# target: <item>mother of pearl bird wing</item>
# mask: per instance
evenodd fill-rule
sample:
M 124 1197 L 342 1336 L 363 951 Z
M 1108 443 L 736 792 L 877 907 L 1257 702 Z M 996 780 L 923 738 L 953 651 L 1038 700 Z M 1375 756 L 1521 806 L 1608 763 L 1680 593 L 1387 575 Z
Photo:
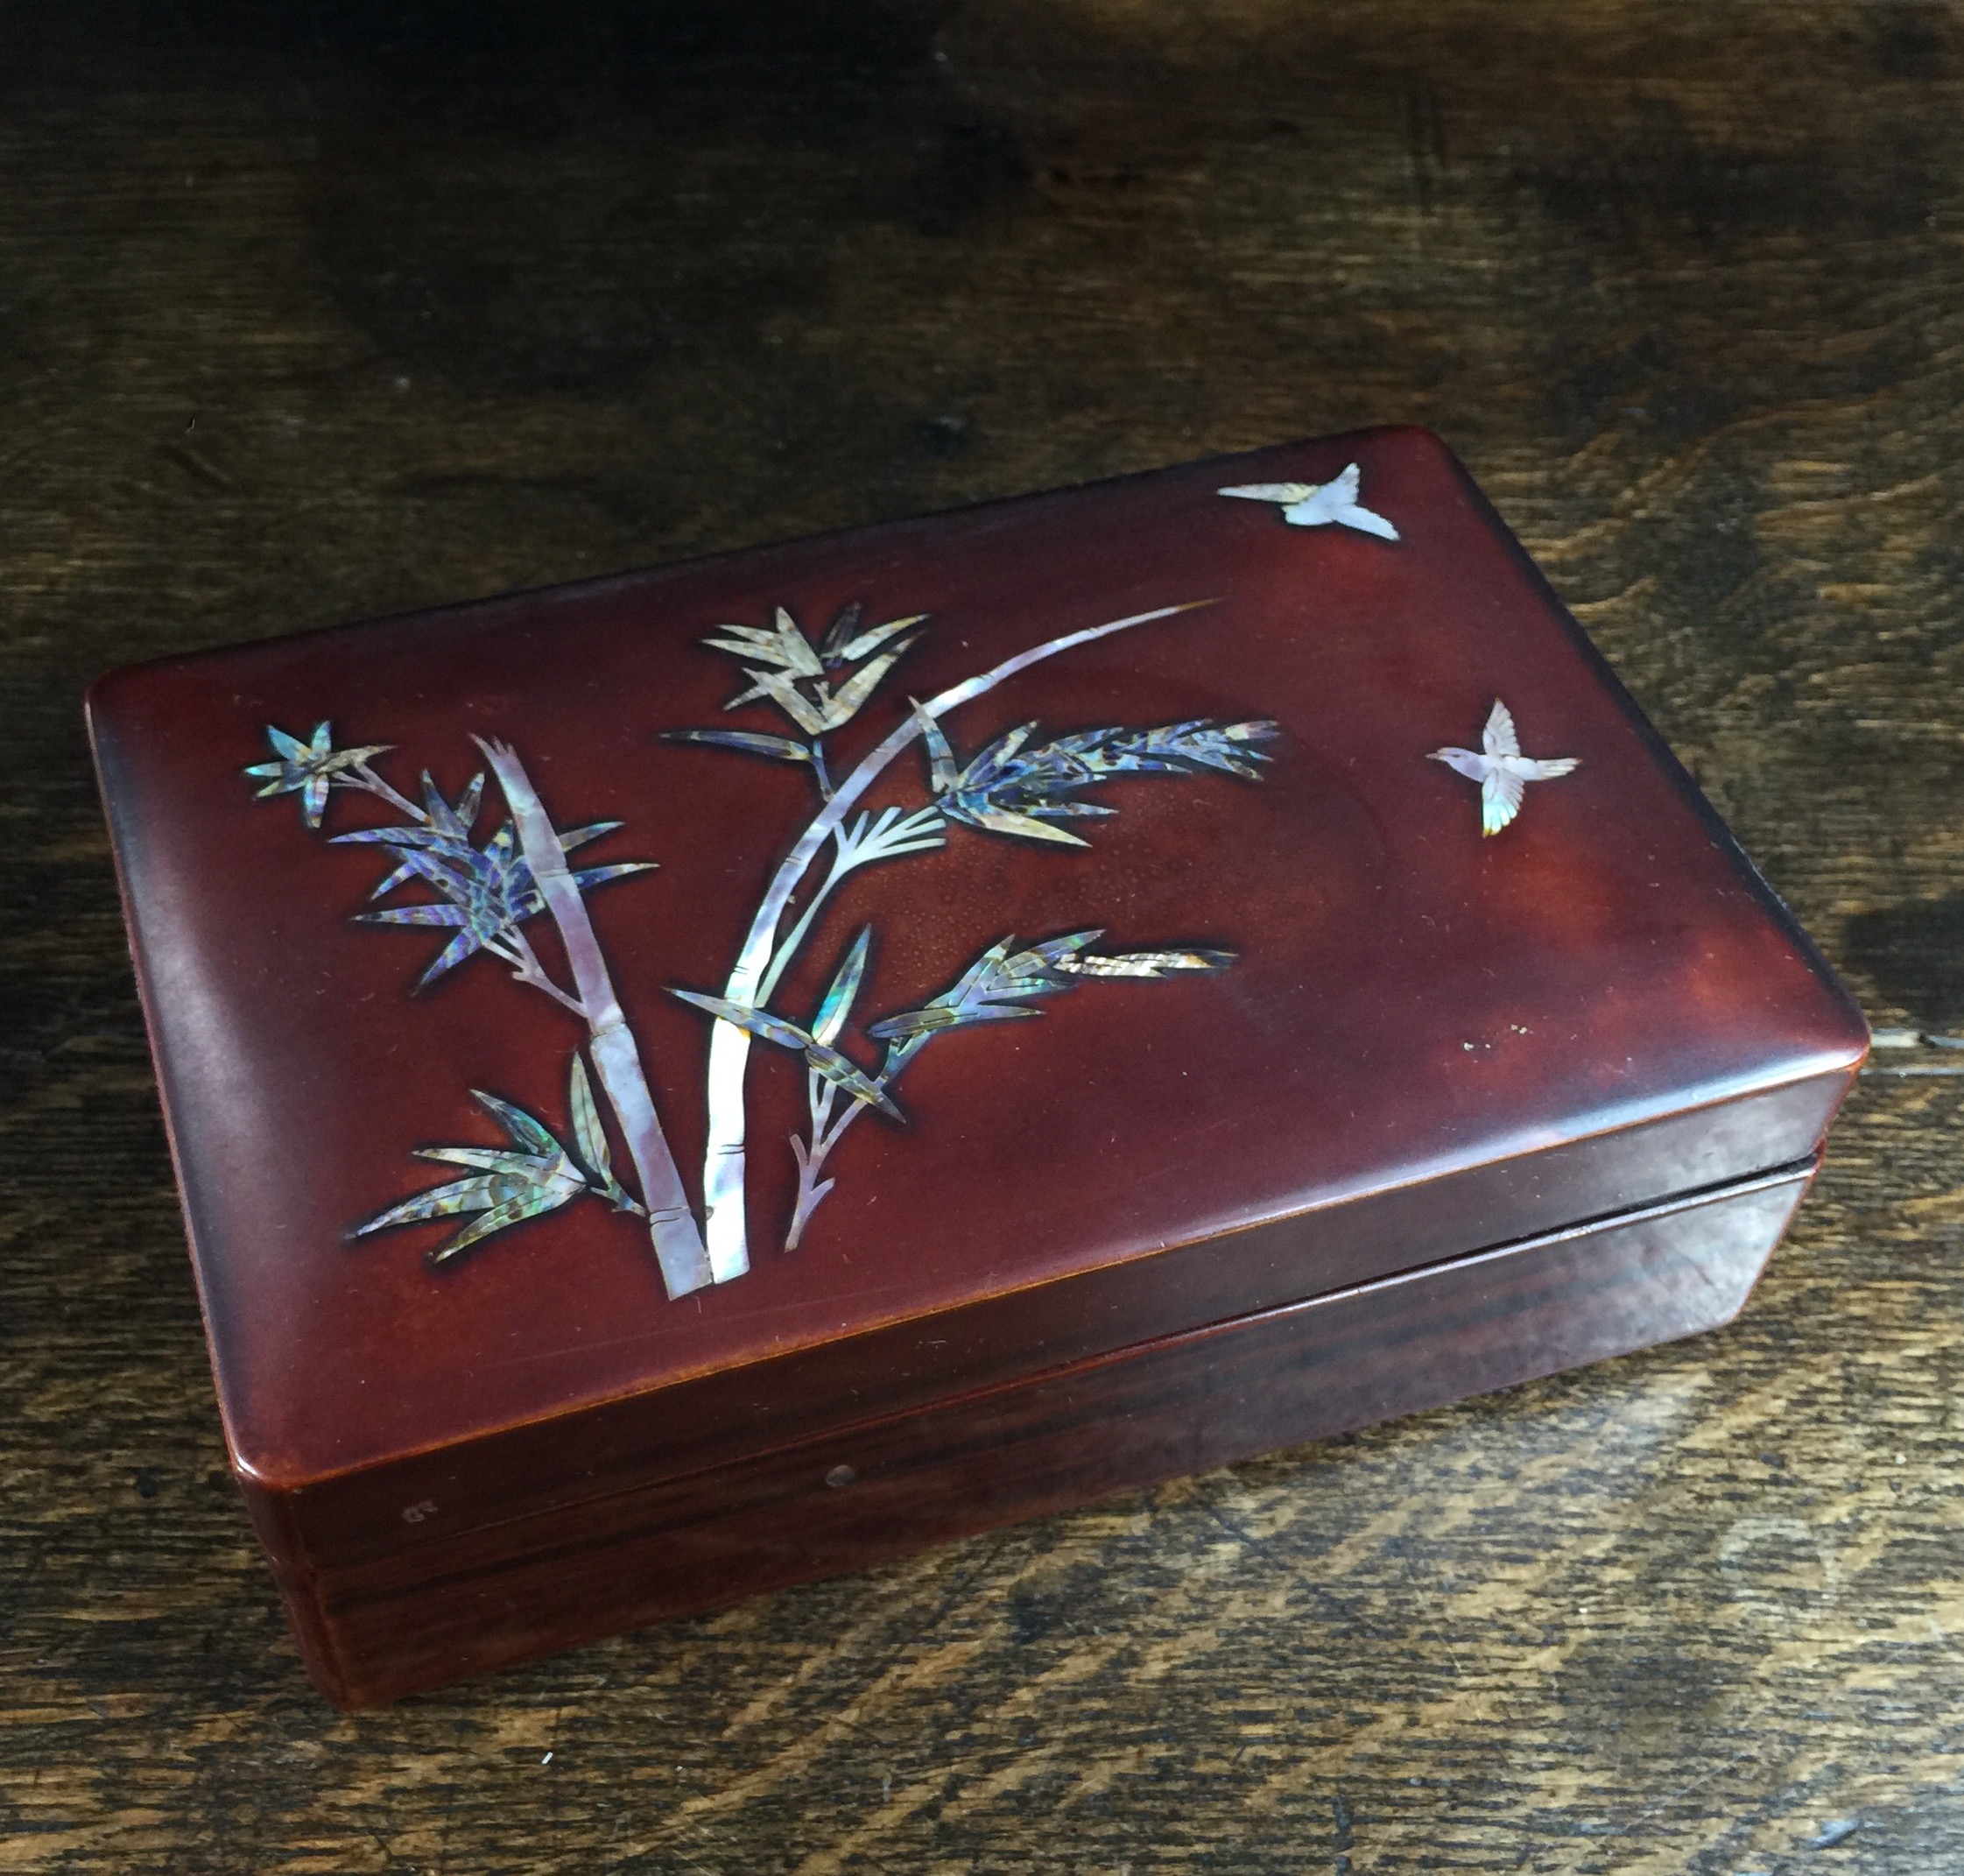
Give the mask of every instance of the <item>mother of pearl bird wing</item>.
M 1482 748 L 1488 756 L 1518 756 L 1520 752 L 1517 732 L 1511 715 L 1503 702 L 1496 699 L 1483 730 Z
M 1518 814 L 1524 793 L 1524 778 L 1498 765 L 1489 768 L 1482 782 L 1482 831 L 1483 837 L 1496 835 L 1510 823 Z

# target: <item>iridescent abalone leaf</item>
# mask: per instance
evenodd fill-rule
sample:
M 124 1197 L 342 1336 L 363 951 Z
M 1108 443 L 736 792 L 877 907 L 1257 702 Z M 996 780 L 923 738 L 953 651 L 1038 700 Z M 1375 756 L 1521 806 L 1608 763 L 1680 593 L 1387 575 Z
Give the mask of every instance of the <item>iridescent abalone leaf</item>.
M 647 871 L 655 870 L 658 863 L 635 862 L 621 862 L 589 868 L 574 870 L 570 876 L 583 892 L 590 891 L 602 885 Z M 534 906 L 524 915 L 530 916 Z M 536 885 L 532 890 L 536 896 Z
M 905 1120 L 902 1111 L 880 1086 L 842 1054 L 814 1040 L 804 1051 L 808 1064 L 816 1073 L 856 1101 L 875 1107 L 898 1122 Z
M 1230 967 L 1239 954 L 1221 949 L 1166 949 L 1106 955 L 1090 954 L 1057 959 L 1052 968 L 1070 975 L 1109 978 L 1160 979 L 1172 975 L 1216 972 Z
M 517 846 L 513 825 L 506 822 L 481 849 L 470 843 L 465 810 L 475 816 L 475 782 L 454 810 L 431 786 L 427 821 L 417 826 L 370 829 L 336 837 L 336 843 L 374 843 L 399 850 L 399 864 L 374 890 L 375 898 L 414 878 L 441 892 L 446 901 L 392 907 L 355 914 L 360 922 L 458 927 L 458 934 L 427 968 L 416 988 L 423 989 L 482 949 L 510 952 L 520 925 L 545 910 L 544 899 Z M 582 892 L 651 868 L 655 863 L 624 862 L 575 871 L 571 876 Z M 621 822 L 605 820 L 561 836 L 561 850 L 571 850 L 619 829 Z
M 498 1122 L 511 1142 L 511 1149 L 459 1146 L 419 1149 L 419 1157 L 473 1167 L 475 1174 L 398 1202 L 354 1229 L 351 1237 L 445 1216 L 482 1214 L 429 1256 L 432 1263 L 441 1263 L 500 1231 L 560 1207 L 589 1186 L 587 1179 L 547 1128 L 523 1109 L 481 1090 L 472 1095 Z
M 1102 934 L 1097 927 L 1043 941 L 1011 955 L 1014 936 L 1004 938 L 986 950 L 950 989 L 919 1010 L 905 1012 L 869 1026 L 868 1035 L 898 1044 L 968 1024 L 1031 1016 L 1040 1013 L 1024 1005 L 1026 999 L 1052 994 L 1073 987 L 1069 977 L 1058 976 L 1063 961 L 1073 957 Z
M 581 1057 L 575 1052 L 570 1070 L 569 1108 L 575 1145 L 588 1169 L 605 1177 L 611 1175 L 610 1153 Z
M 945 804 L 950 815 L 981 829 L 1018 837 L 1084 848 L 1090 843 L 1068 831 L 1051 826 L 1034 816 L 985 803 L 965 811 L 952 801 Z M 1068 808 L 1045 805 L 1039 812 L 1052 814 L 1078 811 L 1074 803 Z
M 1166 949 L 1102 955 L 1087 949 L 1102 933 L 1093 928 L 1043 940 L 1012 954 L 1013 937 L 1002 940 L 983 953 L 948 991 L 918 1010 L 904 1012 L 869 1026 L 868 1035 L 905 1049 L 939 1032 L 973 1024 L 1038 1015 L 1029 1000 L 1067 991 L 1079 980 L 1091 978 L 1153 980 L 1184 974 L 1205 974 L 1224 970 L 1235 962 L 1236 954 L 1221 949 Z
M 780 761 L 807 764 L 813 760 L 810 746 L 793 738 L 758 732 L 708 729 L 684 729 L 661 732 L 662 740 L 723 747 Z
M 814 703 L 799 692 L 791 678 L 778 671 L 762 671 L 746 666 L 745 674 L 753 680 L 754 689 L 732 700 L 724 708 L 733 709 L 761 695 L 769 697 L 807 735 L 820 735 L 830 726 L 823 703 Z
M 524 1150 L 537 1154 L 563 1156 L 559 1142 L 545 1125 L 524 1111 L 496 1097 L 474 1090 L 475 1097 L 503 1125 L 516 1144 Z
M 498 1202 L 492 1195 L 493 1188 L 500 1182 L 487 1175 L 456 1181 L 399 1202 L 354 1229 L 352 1236 L 364 1235 L 377 1231 L 435 1217 L 484 1210 Z
M 951 744 L 936 718 L 930 715 L 917 699 L 910 699 L 912 716 L 919 726 L 924 750 L 928 758 L 930 786 L 935 794 L 940 795 L 960 786 L 962 772 L 954 758 Z
M 449 942 L 419 977 L 413 989 L 419 992 L 460 965 L 483 947 L 483 942 L 476 930 L 466 928 Z
M 763 629 L 737 625 L 725 625 L 715 628 L 724 638 L 707 637 L 701 643 L 743 659 L 758 659 L 799 677 L 822 677 L 826 668 L 788 610 L 781 606 L 775 609 L 773 629 Z
M 848 603 L 836 614 L 819 646 L 819 657 L 824 668 L 831 670 L 849 660 L 848 649 L 857 638 L 863 613 L 862 603 L 855 601 Z
M 910 637 L 862 666 L 825 701 L 824 709 L 827 728 L 841 727 L 852 718 L 868 700 L 884 675 L 915 642 Z
M 715 996 L 674 988 L 672 991 L 677 998 L 779 1046 L 802 1052 L 814 1040 L 798 1026 L 755 1007 Z
M 834 653 L 827 655 L 828 665 L 855 662 L 901 632 L 926 623 L 929 615 L 923 613 L 901 617 L 871 627 L 852 638 Z
M 754 1007 L 703 993 L 675 989 L 672 995 L 763 1039 L 802 1054 L 813 1070 L 856 1100 L 876 1107 L 898 1121 L 905 1116 L 883 1090 L 847 1057 L 796 1025 Z
M 850 722 L 914 639 L 900 636 L 926 623 L 926 614 L 913 615 L 862 629 L 862 607 L 855 602 L 841 610 L 815 650 L 786 607 L 777 607 L 771 628 L 721 624 L 702 644 L 739 659 L 750 685 L 724 704 L 730 710 L 764 698 L 782 710 L 807 735 L 815 737 Z M 677 739 L 709 740 L 686 733 Z
M 470 829 L 475 821 L 486 779 L 482 772 L 476 774 L 454 808 L 450 805 L 426 770 L 420 776 L 428 829 L 447 842 L 461 844 L 468 843 Z
M 243 772 L 249 776 L 271 778 L 257 793 L 262 798 L 285 793 L 299 793 L 304 820 L 310 828 L 319 829 L 329 790 L 336 777 L 363 766 L 372 758 L 385 752 L 391 745 L 371 745 L 336 751 L 332 748 L 330 723 L 319 723 L 309 743 L 304 743 L 271 725 L 265 726 L 269 744 L 278 760 L 246 766 Z
M 576 1050 L 570 1067 L 568 1104 L 575 1147 L 593 1185 L 619 1210 L 641 1213 L 644 1210 L 620 1184 L 614 1173 L 606 1135 L 582 1057 Z
M 530 1191 L 515 1195 L 491 1208 L 428 1256 L 432 1266 L 446 1263 L 475 1244 L 497 1232 L 558 1208 L 574 1194 L 571 1190 L 561 1195 L 550 1195 L 536 1187 Z
M 355 915 L 359 921 L 424 927 L 457 927 L 465 923 L 468 914 L 460 906 L 419 903 L 412 906 L 389 908 Z
M 930 765 L 929 783 L 938 804 L 949 817 L 984 830 L 1076 846 L 1088 843 L 1047 822 L 1113 812 L 1100 805 L 1066 799 L 1074 792 L 1126 775 L 1190 774 L 1213 771 L 1254 779 L 1267 753 L 1253 745 L 1279 735 L 1279 726 L 1267 719 L 1221 723 L 1196 719 L 1154 727 L 1113 726 L 1064 736 L 1031 747 L 1035 723 L 1016 726 L 959 768 L 945 735 L 931 720 L 924 723 L 923 737 Z
M 984 1022 L 1038 1017 L 1042 1012 L 1036 1009 L 1011 1004 L 983 1004 L 960 1007 L 933 1003 L 920 1009 L 903 1012 L 869 1026 L 867 1033 L 876 1040 L 898 1042 L 929 1035 L 939 1031 Z
M 413 1156 L 439 1162 L 459 1165 L 485 1172 L 498 1173 L 522 1172 L 535 1162 L 537 1155 L 505 1148 L 460 1146 L 440 1146 L 413 1149 Z
M 862 927 L 845 954 L 820 1005 L 812 1026 L 812 1036 L 821 1045 L 832 1045 L 848 1020 L 865 973 L 874 928 L 869 925 Z

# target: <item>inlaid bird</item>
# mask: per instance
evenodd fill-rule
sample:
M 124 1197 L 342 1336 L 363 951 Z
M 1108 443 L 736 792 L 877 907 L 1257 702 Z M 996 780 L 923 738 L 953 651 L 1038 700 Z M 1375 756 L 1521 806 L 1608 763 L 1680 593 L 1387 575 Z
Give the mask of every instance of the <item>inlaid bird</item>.
M 1321 484 L 1291 483 L 1234 486 L 1216 490 L 1221 496 L 1275 503 L 1281 506 L 1283 518 L 1290 525 L 1306 527 L 1338 524 L 1395 542 L 1400 539 L 1398 530 L 1389 519 L 1358 503 L 1362 469 L 1354 462 L 1331 481 Z
M 1562 778 L 1577 768 L 1580 758 L 1535 759 L 1521 754 L 1513 718 L 1503 702 L 1496 700 L 1484 728 L 1481 752 L 1452 746 L 1430 752 L 1428 758 L 1439 760 L 1481 786 L 1482 836 L 1495 836 L 1514 821 L 1521 808 L 1526 782 Z

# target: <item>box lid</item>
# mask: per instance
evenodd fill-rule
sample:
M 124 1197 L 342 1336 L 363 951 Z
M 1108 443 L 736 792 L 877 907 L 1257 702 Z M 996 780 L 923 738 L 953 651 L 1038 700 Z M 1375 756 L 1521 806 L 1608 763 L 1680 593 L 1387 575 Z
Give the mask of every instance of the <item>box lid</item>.
M 1421 431 L 1374 431 L 657 571 L 149 665 L 102 681 L 90 715 L 231 1447 L 247 1479 L 318 1506 L 310 1549 L 405 1541 L 802 1432 L 827 1415 L 869 1414 L 1765 1167 L 1808 1152 L 1867 1043 L 1861 1016 L 1445 448 Z M 814 1111 L 833 1148 L 807 1176 Z

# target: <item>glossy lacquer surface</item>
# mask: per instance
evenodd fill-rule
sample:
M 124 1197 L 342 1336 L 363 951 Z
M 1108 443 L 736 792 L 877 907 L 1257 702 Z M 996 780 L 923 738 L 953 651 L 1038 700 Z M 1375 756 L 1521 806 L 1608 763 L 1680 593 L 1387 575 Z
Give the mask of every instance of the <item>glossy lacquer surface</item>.
M 1729 1178 L 1809 1151 L 1866 1039 L 1859 1019 L 1441 447 L 1419 432 L 1376 432 L 615 581 L 136 669 L 98 687 L 92 716 L 234 1453 L 249 1475 L 285 1489 L 767 1361 L 795 1397 L 799 1354 L 1019 1298 L 978 1330 L 1002 1379 L 1050 1289 L 1102 1271 L 1110 1299 L 1161 1252 L 1382 1193 L 1398 1227 L 1294 1248 L 1289 1294 L 1167 1285 L 1132 1330 L 1157 1336 L 1547 1226 L 1534 1154 L 1763 1091 L 1819 1084 L 1740 1164 L 1680 1146 L 1681 1165 Z M 265 757 L 265 726 L 396 748 L 405 781 L 425 764 L 451 800 L 484 763 L 470 737 L 510 738 L 560 828 L 618 819 L 605 857 L 659 863 L 592 896 L 590 913 L 684 1180 L 695 1187 L 705 1146 L 706 1018 L 670 992 L 722 989 L 760 894 L 808 813 L 810 779 L 790 766 L 660 739 L 683 725 L 770 726 L 733 712 L 730 661 L 700 644 L 721 623 L 766 625 L 778 603 L 816 624 L 857 601 L 876 618 L 931 615 L 890 689 L 927 698 L 1042 641 L 1127 614 L 1211 602 L 1061 654 L 947 716 L 962 754 L 1032 717 L 1050 734 L 1112 723 L 1274 720 L 1263 779 L 1116 779 L 1081 850 L 954 828 L 943 849 L 855 877 L 781 989 L 783 1007 L 809 1013 L 857 927 L 881 932 L 870 1011 L 919 1008 L 992 940 L 1102 929 L 1102 949 L 1175 944 L 1235 954 L 1233 967 L 1184 983 L 1108 982 L 938 1045 L 908 1071 L 905 1125 L 866 1114 L 828 1167 L 840 1182 L 794 1252 L 781 1252 L 806 1094 L 803 1063 L 761 1046 L 748 1066 L 750 1273 L 671 1301 L 639 1220 L 589 1202 L 527 1223 L 433 1272 L 441 1223 L 349 1240 L 350 1227 L 433 1181 L 413 1147 L 498 1139 L 472 1089 L 562 1119 L 579 1022 L 482 957 L 414 997 L 430 934 L 354 924 L 377 876 L 373 852 L 309 834 L 292 798 L 261 802 L 240 771 Z M 1472 744 L 1503 696 L 1530 754 L 1578 758 L 1574 773 L 1532 785 L 1514 825 L 1482 839 L 1476 788 L 1430 752 Z M 1397 540 L 1338 525 L 1292 527 L 1271 502 L 1221 498 L 1224 484 L 1328 481 L 1350 462 Z M 867 808 L 927 803 L 930 771 L 912 749 L 865 799 Z M 1424 1245 L 1427 1208 L 1401 1195 L 1470 1191 L 1456 1245 Z M 836 754 L 849 766 L 895 720 L 890 708 L 840 731 Z M 334 792 L 327 832 L 375 824 L 374 801 Z
M 676 1618 L 768 1589 L 873 1564 L 922 1546 L 1708 1329 L 1735 1314 L 1809 1181 L 1813 1168 L 1801 1167 L 1717 1196 L 1550 1237 L 1153 1343 L 1141 1349 L 947 1400 L 930 1412 L 862 1424 L 769 1455 L 589 1505 L 577 1519 L 545 1515 L 468 1536 L 440 1555 L 325 1573 L 282 1573 L 293 1628 L 316 1684 L 343 1705 L 366 1704 L 632 1626 Z

